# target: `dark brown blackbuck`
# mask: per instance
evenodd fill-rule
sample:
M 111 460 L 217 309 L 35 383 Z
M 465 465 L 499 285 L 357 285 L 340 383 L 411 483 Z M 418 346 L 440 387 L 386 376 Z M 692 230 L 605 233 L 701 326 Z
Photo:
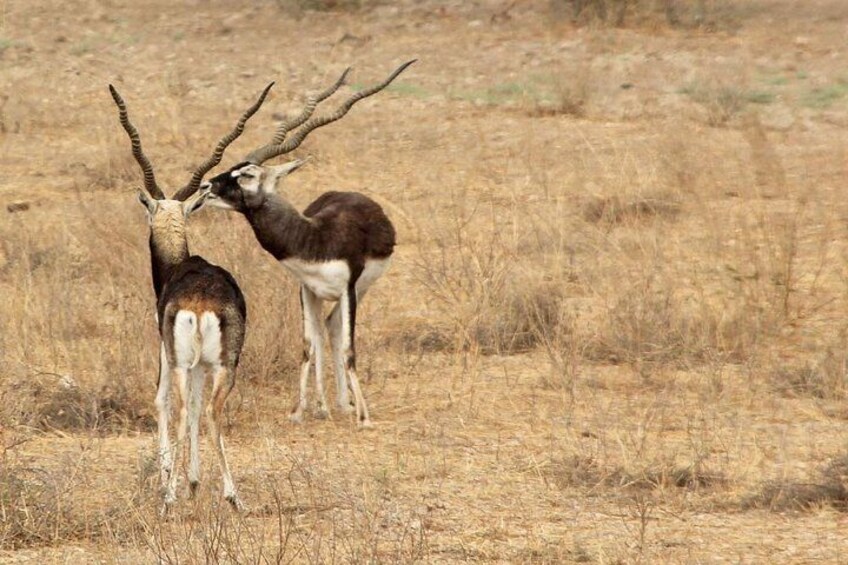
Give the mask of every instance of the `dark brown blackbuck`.
M 199 190 L 203 176 L 220 161 L 227 146 L 241 134 L 248 119 L 258 110 L 272 85 L 268 85 L 259 98 L 242 116 L 234 129 L 220 141 L 211 157 L 197 167 L 187 185 L 168 198 L 157 184 L 152 165 L 143 152 L 138 132 L 129 120 L 126 105 L 116 89 L 110 84 L 110 92 L 119 110 L 119 120 L 130 138 L 133 154 L 144 175 L 144 190 L 138 190 L 138 199 L 146 208 L 150 230 L 149 237 L 153 285 L 157 303 L 157 318 L 160 337 L 160 364 L 156 400 L 159 445 L 158 457 L 165 510 L 177 500 L 176 491 L 179 463 L 188 431 L 190 456 L 188 472 L 190 491 L 193 496 L 199 484 L 200 476 L 198 437 L 204 382 L 211 375 L 212 389 L 206 412 L 211 441 L 217 454 L 222 475 L 224 497 L 236 508 L 242 507 L 227 461 L 220 426 L 222 411 L 233 386 L 246 331 L 246 303 L 237 282 L 227 271 L 189 252 L 186 234 L 186 220 L 208 201 L 209 190 Z M 172 452 L 168 429 L 172 383 L 176 383 L 179 412 L 176 441 Z
M 312 118 L 316 107 L 341 87 L 350 72 L 348 68 L 335 83 L 316 96 L 309 98 L 302 112 L 291 120 L 282 120 L 269 143 L 249 153 L 242 162 L 204 184 L 211 192 L 210 205 L 241 212 L 250 224 L 261 246 L 278 260 L 299 282 L 303 319 L 304 344 L 299 397 L 290 417 L 293 422 L 301 422 L 308 402 L 307 391 L 310 369 L 314 364 L 317 398 L 316 416 L 322 418 L 328 415 L 323 378 L 323 339 L 322 308 L 324 300 L 337 302 L 326 320 L 333 355 L 338 407 L 345 412 L 350 410 L 349 387 L 353 394 L 358 427 L 368 427 L 372 425 L 356 371 L 355 334 L 357 307 L 367 290 L 387 270 L 396 240 L 395 229 L 379 204 L 362 194 L 354 192 L 324 192 L 300 213 L 279 190 L 280 181 L 305 163 L 300 159 L 276 166 L 264 164 L 272 158 L 290 153 L 297 148 L 312 131 L 342 118 L 354 104 L 384 89 L 415 60 L 402 64 L 381 83 L 353 94 L 330 115 Z

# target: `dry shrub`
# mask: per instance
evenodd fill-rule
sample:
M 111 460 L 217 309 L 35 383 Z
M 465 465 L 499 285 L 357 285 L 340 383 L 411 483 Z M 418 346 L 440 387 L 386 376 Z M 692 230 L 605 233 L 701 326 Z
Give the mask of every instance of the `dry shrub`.
M 613 467 L 606 467 L 593 457 L 575 456 L 554 462 L 551 466 L 550 475 L 554 483 L 561 488 L 578 487 L 588 488 L 607 487 L 631 490 L 648 490 L 665 489 L 670 487 L 691 490 L 715 489 L 726 485 L 728 481 L 723 475 L 705 470 L 701 465 L 679 466 L 668 464 L 653 464 L 637 470 L 629 470 L 619 466 Z
M 742 19 L 750 13 L 750 7 L 741 7 L 731 0 L 553 0 L 554 11 L 561 11 L 566 5 L 570 7 L 572 21 L 579 25 L 606 25 L 620 27 L 632 25 L 657 27 L 661 25 L 676 28 L 697 28 L 708 31 L 732 31 L 740 27 Z
M 591 70 L 590 65 L 584 61 L 570 67 L 561 69 L 544 86 L 544 92 L 531 97 L 532 103 L 527 111 L 528 115 L 538 117 L 566 115 L 580 118 L 584 116 L 592 95 Z
M 277 0 L 277 4 L 280 9 L 289 12 L 299 13 L 303 11 L 308 11 L 329 12 L 327 11 L 350 12 L 357 11 L 373 7 L 378 4 L 378 0 Z
M 424 251 L 425 256 L 416 263 L 416 277 L 434 299 L 434 303 L 444 318 L 450 320 L 454 350 L 473 350 L 488 354 L 510 354 L 529 350 L 539 346 L 542 334 L 555 331 L 561 317 L 560 313 L 564 292 L 562 285 L 522 277 L 505 247 L 495 239 L 487 242 L 467 242 L 459 248 L 451 249 L 440 245 L 436 252 Z
M 676 218 L 681 210 L 681 203 L 679 197 L 669 192 L 660 191 L 653 194 L 641 194 L 628 196 L 594 197 L 586 201 L 583 205 L 583 216 L 586 221 L 594 223 L 601 223 L 613 225 L 631 223 L 659 218 L 672 219 Z
M 715 79 L 706 82 L 688 86 L 682 91 L 702 106 L 706 113 L 706 120 L 709 125 L 715 127 L 724 127 L 744 110 L 748 102 L 748 94 L 735 83 L 730 83 L 723 79 Z
M 769 316 L 754 306 L 743 301 L 730 301 L 713 305 L 703 300 L 680 296 L 671 282 L 649 277 L 618 296 L 607 310 L 607 316 L 597 334 L 591 338 L 585 352 L 587 357 L 594 360 L 631 364 L 638 367 L 664 366 L 687 367 L 715 361 L 739 362 L 748 358 L 769 330 Z
M 126 383 L 105 384 L 96 389 L 87 383 L 79 384 L 66 375 L 40 373 L 10 382 L 8 388 L 0 394 L 6 404 L 0 420 L 12 425 L 21 425 L 42 430 L 97 430 L 101 432 L 110 432 L 128 430 L 151 430 L 156 423 L 150 411 L 151 402 L 147 395 L 139 395 L 137 391 L 131 392 Z
M 763 508 L 778 512 L 789 511 L 802 511 L 813 510 L 827 506 L 843 511 L 848 511 L 848 456 L 844 455 L 834 459 L 821 469 L 812 480 L 804 482 L 795 482 L 788 480 L 771 481 L 763 484 L 757 493 L 743 500 L 742 509 Z
M 98 510 L 93 513 L 85 510 L 86 498 L 79 495 L 84 486 L 79 484 L 80 468 L 89 463 L 83 458 L 68 458 L 55 468 L 48 468 L 34 464 L 13 454 L 10 450 L 5 450 L 0 461 L 0 534 L 0 549 L 11 549 L 49 545 L 74 540 L 100 538 L 110 529 L 109 522 L 126 512 L 120 501 L 113 501 L 112 505 L 98 506 Z
M 563 297 L 561 287 L 551 284 L 530 284 L 512 279 L 501 290 L 500 296 L 494 297 L 497 303 L 492 305 L 492 310 L 486 315 L 477 317 L 473 322 L 471 332 L 475 344 L 483 353 L 511 354 L 530 350 L 539 346 L 545 336 L 557 334 L 559 328 Z
M 399 349 L 405 352 L 415 352 L 428 353 L 450 351 L 454 346 L 454 340 L 450 333 L 450 328 L 425 319 L 412 319 L 410 320 L 399 320 L 394 323 L 391 332 L 383 337 L 382 341 L 385 345 Z
M 790 397 L 809 397 L 825 400 L 842 400 L 848 397 L 848 374 L 846 370 L 846 356 L 842 353 L 837 353 L 830 349 L 819 360 L 798 365 L 781 366 L 773 370 L 770 375 L 770 382 L 774 391 L 780 394 Z
M 9 549 L 47 544 L 56 540 L 60 533 L 67 534 L 69 523 L 68 510 L 64 507 L 62 493 L 64 489 L 57 476 L 43 469 L 27 466 L 21 463 L 6 461 L 4 456 L 4 460 L 0 465 L 0 517 L 0 548 Z

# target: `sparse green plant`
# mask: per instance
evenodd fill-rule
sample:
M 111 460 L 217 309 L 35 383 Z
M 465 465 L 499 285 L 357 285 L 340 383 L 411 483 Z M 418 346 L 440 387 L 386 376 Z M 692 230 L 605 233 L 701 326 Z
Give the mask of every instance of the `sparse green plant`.
M 830 84 L 815 88 L 805 94 L 802 98 L 803 103 L 810 108 L 819 109 L 827 109 L 845 98 L 848 93 L 848 80 L 841 78 Z

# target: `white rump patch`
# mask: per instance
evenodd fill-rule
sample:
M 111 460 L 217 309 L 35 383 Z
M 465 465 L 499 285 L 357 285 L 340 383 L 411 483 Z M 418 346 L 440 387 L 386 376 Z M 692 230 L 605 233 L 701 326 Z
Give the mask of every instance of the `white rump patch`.
M 350 270 L 346 262 L 342 260 L 334 260 L 323 262 L 310 262 L 295 258 L 281 260 L 282 265 L 293 274 L 296 279 L 303 284 L 317 296 L 323 300 L 337 300 L 346 290 L 350 277 Z
M 221 357 L 222 351 L 220 321 L 216 314 L 209 312 L 204 312 L 200 318 L 200 326 L 202 337 L 202 350 L 201 361 L 213 365 L 217 365 L 221 364 Z
M 195 357 L 195 334 L 197 330 L 197 316 L 193 311 L 181 310 L 176 313 L 173 327 L 175 359 L 177 367 L 187 368 L 191 365 Z
M 176 360 L 176 366 L 186 368 L 191 367 L 197 355 L 195 348 L 197 343 L 201 346 L 199 361 L 211 365 L 219 365 L 222 351 L 220 322 L 217 316 L 211 312 L 204 312 L 200 317 L 199 321 L 195 312 L 180 309 L 175 316 L 173 332 L 174 336 L 174 348 Z M 195 335 L 199 330 L 199 336 Z

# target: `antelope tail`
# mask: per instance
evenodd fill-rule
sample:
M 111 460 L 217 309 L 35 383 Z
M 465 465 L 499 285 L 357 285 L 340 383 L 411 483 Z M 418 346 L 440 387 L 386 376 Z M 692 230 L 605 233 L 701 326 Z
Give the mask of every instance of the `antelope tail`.
M 202 344 L 202 336 L 199 321 L 196 316 L 193 318 L 194 326 L 193 342 L 192 343 L 194 351 L 194 356 L 190 368 L 192 369 L 196 367 L 201 359 L 203 342 Z

